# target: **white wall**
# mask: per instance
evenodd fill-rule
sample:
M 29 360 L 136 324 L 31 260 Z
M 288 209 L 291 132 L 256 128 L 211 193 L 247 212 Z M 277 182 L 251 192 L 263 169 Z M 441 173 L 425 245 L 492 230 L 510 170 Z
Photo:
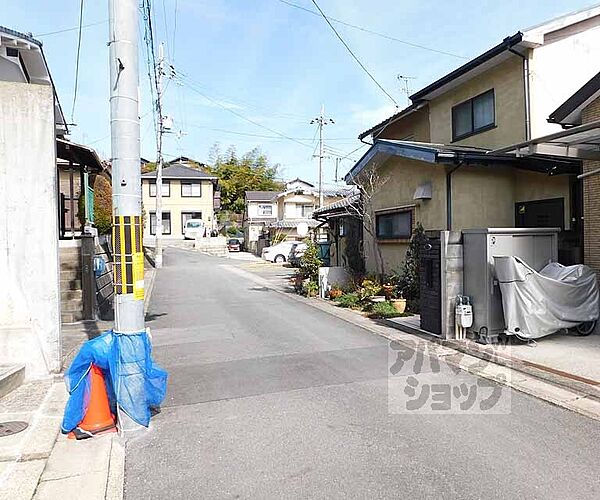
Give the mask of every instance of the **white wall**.
M 598 72 L 600 68 L 600 27 L 594 25 L 600 24 L 600 19 L 588 22 L 584 27 L 575 25 L 550 35 L 551 39 L 547 36 L 545 44 L 530 51 L 531 126 L 532 138 L 538 137 L 562 130 L 559 125 L 547 123 L 547 118 L 551 113 Z M 577 32 L 585 27 L 585 31 Z
M 54 128 L 54 100 L 51 87 L 38 85 L 0 81 L 0 273 L 2 284 L 0 288 L 0 364 L 26 363 L 26 377 L 31 378 L 40 377 L 52 372 L 59 372 L 61 367 L 59 266 L 57 210 L 57 183 Z
M 277 205 L 272 203 L 266 202 L 248 202 L 247 211 L 247 215 L 249 219 L 266 219 L 264 218 L 272 219 L 277 218 Z M 263 206 L 264 205 L 270 205 L 272 208 L 272 215 L 269 216 L 259 215 L 258 210 L 259 205 Z

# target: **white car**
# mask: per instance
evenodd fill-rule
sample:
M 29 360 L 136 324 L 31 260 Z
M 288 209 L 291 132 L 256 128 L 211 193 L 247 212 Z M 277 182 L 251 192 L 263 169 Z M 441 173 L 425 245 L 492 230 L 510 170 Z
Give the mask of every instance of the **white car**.
M 204 223 L 202 219 L 188 219 L 185 224 L 184 231 L 184 239 L 194 239 L 198 236 L 203 236 L 205 230 Z
M 268 261 L 277 263 L 281 263 L 286 262 L 288 256 L 293 245 L 301 242 L 293 240 L 294 241 L 285 241 L 280 243 L 273 246 L 263 248 L 262 253 L 262 258 Z

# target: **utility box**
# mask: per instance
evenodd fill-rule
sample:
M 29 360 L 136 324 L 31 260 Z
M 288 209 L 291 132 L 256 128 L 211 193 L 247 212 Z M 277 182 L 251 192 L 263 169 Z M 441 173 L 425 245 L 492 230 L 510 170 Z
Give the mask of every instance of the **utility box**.
M 558 238 L 559 228 L 483 228 L 463 230 L 463 252 L 464 258 L 463 293 L 472 298 L 473 312 L 473 324 L 469 331 L 475 334 L 484 343 L 496 342 L 500 333 L 504 332 L 505 326 L 500 288 L 494 272 L 494 256 L 515 256 L 522 259 L 537 271 L 541 270 L 547 263 L 558 261 Z

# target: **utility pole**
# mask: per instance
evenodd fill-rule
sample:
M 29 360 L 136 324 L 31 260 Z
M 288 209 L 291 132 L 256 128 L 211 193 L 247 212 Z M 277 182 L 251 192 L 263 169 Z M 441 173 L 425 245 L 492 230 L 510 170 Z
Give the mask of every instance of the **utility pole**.
M 158 49 L 159 58 L 158 62 L 157 89 L 157 100 L 156 105 L 158 118 L 157 131 L 157 160 L 156 193 L 156 205 L 155 212 L 156 218 L 155 241 L 155 268 L 162 268 L 163 261 L 162 242 L 163 231 L 162 214 L 162 177 L 163 169 L 162 142 L 164 130 L 162 111 L 163 80 L 164 70 L 164 43 L 161 42 Z
M 144 260 L 142 244 L 140 147 L 140 135 L 138 89 L 138 0 L 109 0 L 109 37 L 111 145 L 113 198 L 113 227 L 115 306 L 115 332 L 123 334 L 136 334 L 144 331 Z
M 324 116 L 324 105 L 322 105 L 320 115 L 314 119 L 310 123 L 312 124 L 317 123 L 319 128 L 319 177 L 318 189 L 319 193 L 319 208 L 323 206 L 323 170 L 322 162 L 324 157 L 323 130 L 324 125 L 335 123 L 333 120 Z

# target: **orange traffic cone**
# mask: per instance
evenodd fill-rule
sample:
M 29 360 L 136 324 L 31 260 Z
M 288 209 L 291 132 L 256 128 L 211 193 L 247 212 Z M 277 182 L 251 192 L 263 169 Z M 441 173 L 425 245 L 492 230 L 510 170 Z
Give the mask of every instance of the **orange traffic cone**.
M 101 369 L 94 365 L 92 365 L 90 373 L 91 379 L 91 387 L 89 403 L 85 416 L 76 429 L 68 434 L 68 439 L 84 439 L 102 433 L 116 432 L 115 417 L 111 413 L 105 383 L 103 374 Z

